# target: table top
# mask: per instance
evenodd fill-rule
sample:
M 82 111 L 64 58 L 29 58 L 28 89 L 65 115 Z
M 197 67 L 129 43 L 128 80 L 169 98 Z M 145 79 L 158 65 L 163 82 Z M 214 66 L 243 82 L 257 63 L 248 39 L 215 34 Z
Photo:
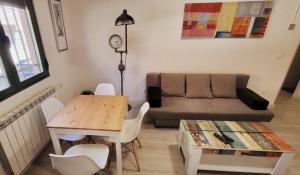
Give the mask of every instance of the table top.
M 89 96 L 81 95 L 74 98 L 66 105 L 64 109 L 55 116 L 47 125 L 48 128 L 76 129 L 92 130 L 109 131 L 121 131 L 124 118 L 126 113 L 127 113 L 128 97 L 124 96 Z
M 224 121 L 213 121 L 191 120 L 181 120 L 181 127 L 183 127 L 186 133 L 189 140 L 192 141 L 192 145 L 199 148 L 204 149 L 232 150 L 262 151 L 283 152 L 293 152 L 295 151 L 291 146 L 286 143 L 266 126 L 261 123 L 257 122 L 246 122 Z M 235 141 L 229 144 L 225 144 L 215 137 L 213 133 L 217 133 L 221 134 L 220 131 Z

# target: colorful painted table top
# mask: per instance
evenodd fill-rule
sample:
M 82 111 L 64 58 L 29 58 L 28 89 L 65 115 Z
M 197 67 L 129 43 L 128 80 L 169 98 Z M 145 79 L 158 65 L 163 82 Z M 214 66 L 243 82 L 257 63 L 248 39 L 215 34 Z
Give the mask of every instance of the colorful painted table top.
M 258 151 L 283 152 L 293 152 L 295 151 L 291 146 L 286 143 L 267 127 L 261 123 L 255 122 L 246 122 L 224 121 L 213 121 L 191 120 L 181 120 L 181 124 L 184 128 L 188 138 L 191 140 L 194 147 L 198 147 L 202 149 L 230 150 L 243 150 Z M 225 144 L 215 137 L 214 133 L 220 133 L 220 131 L 235 141 L 229 144 Z

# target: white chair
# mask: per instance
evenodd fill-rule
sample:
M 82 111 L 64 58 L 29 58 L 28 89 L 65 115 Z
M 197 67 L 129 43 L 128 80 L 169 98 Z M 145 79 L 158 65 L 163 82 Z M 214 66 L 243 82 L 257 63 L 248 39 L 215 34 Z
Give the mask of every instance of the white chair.
M 111 96 L 115 96 L 116 94 L 115 90 L 113 85 L 108 83 L 101 83 L 99 84 L 98 84 L 95 91 L 95 95 L 102 95 Z
M 124 143 L 126 144 L 122 146 L 124 146 L 130 151 L 134 154 L 137 165 L 138 171 L 140 171 L 140 168 L 137 156 L 134 145 L 134 141 L 137 141 L 141 149 L 141 147 L 142 147 L 140 142 L 137 137 L 139 134 L 141 130 L 143 120 L 145 115 L 149 109 L 150 106 L 148 102 L 145 102 L 140 109 L 140 110 L 137 117 L 134 119 L 128 119 L 124 120 L 121 133 L 121 137 L 120 138 L 122 143 Z M 115 143 L 116 141 L 114 138 L 110 137 L 104 137 L 104 140 L 107 142 Z M 127 144 L 131 144 L 132 149 L 130 149 L 126 146 Z
M 47 123 L 50 122 L 55 115 L 62 110 L 63 110 L 64 106 L 62 102 L 55 98 L 51 97 L 50 97 L 41 104 L 41 108 L 45 117 Z M 73 142 L 74 141 L 78 141 L 83 139 L 87 136 L 83 135 L 80 135 L 66 134 L 57 134 L 57 137 L 64 140 Z
M 60 172 L 63 175 L 92 175 L 98 172 L 106 167 L 107 162 L 109 153 L 109 149 L 107 145 L 101 144 L 83 144 L 81 145 L 77 145 L 70 148 L 66 151 L 64 155 L 57 155 L 49 154 L 52 164 L 53 168 Z

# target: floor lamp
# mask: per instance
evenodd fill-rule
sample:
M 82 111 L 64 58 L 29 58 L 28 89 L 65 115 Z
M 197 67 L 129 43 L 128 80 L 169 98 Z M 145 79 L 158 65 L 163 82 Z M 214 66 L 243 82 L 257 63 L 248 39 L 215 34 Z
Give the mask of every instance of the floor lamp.
M 119 35 L 115 34 L 110 37 L 109 42 L 110 46 L 114 49 L 116 53 L 120 53 L 121 59 L 120 58 L 120 63 L 118 66 L 118 70 L 120 71 L 121 79 L 121 94 L 123 97 L 123 86 L 124 76 L 124 72 L 126 68 L 126 60 L 128 52 L 127 45 L 127 26 L 130 25 L 135 24 L 134 18 L 127 14 L 127 10 L 125 9 L 124 9 L 122 14 L 117 18 L 115 22 L 115 26 L 125 26 L 125 50 L 118 50 L 122 45 L 123 42 L 121 37 Z M 123 59 L 123 58 L 123 54 L 125 54 L 125 65 Z M 131 108 L 131 107 L 132 106 L 128 105 L 128 110 L 132 109 Z

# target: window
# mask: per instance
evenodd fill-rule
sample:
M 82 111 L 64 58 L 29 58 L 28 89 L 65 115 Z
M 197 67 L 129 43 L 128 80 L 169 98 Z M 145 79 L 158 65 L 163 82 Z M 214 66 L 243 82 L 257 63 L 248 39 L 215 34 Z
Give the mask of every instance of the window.
M 0 91 L 4 90 L 5 89 L 9 88 L 9 86 L 10 86 L 7 78 L 6 73 L 4 70 L 3 64 L 1 58 L 0 60 Z
M 0 71 L 0 100 L 5 99 L 49 76 L 48 65 L 44 52 L 34 10 L 32 0 L 1 0 L 0 3 Z

